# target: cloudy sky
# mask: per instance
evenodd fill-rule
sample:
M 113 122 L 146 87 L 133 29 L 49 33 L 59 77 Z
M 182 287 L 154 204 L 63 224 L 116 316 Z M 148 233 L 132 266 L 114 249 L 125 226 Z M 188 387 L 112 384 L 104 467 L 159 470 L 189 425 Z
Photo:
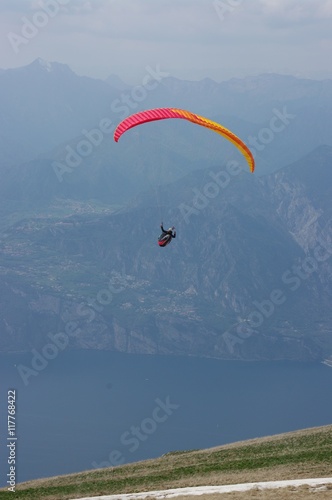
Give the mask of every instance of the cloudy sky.
M 332 0 L 62 0 L 0 0 L 0 11 L 1 40 L 0 49 L 0 68 L 11 68 L 28 64 L 38 57 L 67 64 L 79 74 L 103 78 L 115 73 L 129 83 L 139 83 L 147 65 L 155 66 L 175 77 L 192 80 L 209 77 L 219 81 L 230 78 L 269 72 L 281 73 L 317 79 L 332 78 Z

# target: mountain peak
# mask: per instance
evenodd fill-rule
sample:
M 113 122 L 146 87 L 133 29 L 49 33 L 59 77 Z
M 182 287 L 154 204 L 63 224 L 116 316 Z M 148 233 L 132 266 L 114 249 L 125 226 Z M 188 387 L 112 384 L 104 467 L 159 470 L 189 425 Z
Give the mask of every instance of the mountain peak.
M 48 72 L 49 72 L 53 71 L 54 67 L 53 69 L 52 63 L 41 58 L 37 58 L 31 65 L 36 66 L 34 67 L 38 66 L 44 69 Z
M 39 57 L 26 66 L 17 69 L 40 71 L 41 71 L 45 73 L 53 73 L 57 72 L 66 73 L 73 73 L 73 72 L 69 67 L 68 65 L 56 62 L 51 62 L 43 59 Z

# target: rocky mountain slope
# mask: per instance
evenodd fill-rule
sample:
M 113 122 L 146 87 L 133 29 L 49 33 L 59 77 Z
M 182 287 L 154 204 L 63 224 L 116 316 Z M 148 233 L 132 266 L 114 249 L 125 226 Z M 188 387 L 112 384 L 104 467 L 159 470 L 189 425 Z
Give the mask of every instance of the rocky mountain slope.
M 114 211 L 91 204 L 83 204 L 64 216 L 56 206 L 42 215 L 30 213 L 23 219 L 4 223 L 1 245 L 0 285 L 2 292 L 1 351 L 43 349 L 54 335 L 60 334 L 67 348 L 93 348 L 145 353 L 183 354 L 230 359 L 277 359 L 322 360 L 332 353 L 331 317 L 332 235 L 330 186 L 332 151 L 331 147 L 321 147 L 296 163 L 264 177 L 253 176 L 238 166 L 211 168 L 198 170 L 171 184 L 141 195 L 130 208 Z M 167 248 L 161 250 L 156 244 L 161 219 L 167 224 L 176 224 L 178 238 Z

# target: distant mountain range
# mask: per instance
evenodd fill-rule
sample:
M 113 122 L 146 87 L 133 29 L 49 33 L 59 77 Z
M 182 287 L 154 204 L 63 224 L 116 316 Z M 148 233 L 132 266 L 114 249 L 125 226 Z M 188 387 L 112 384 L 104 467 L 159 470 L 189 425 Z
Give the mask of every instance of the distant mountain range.
M 28 66 L 0 72 L 1 142 L 1 166 L 9 166 L 33 160 L 40 155 L 50 160 L 65 154 L 67 145 L 75 145 L 86 138 L 81 130 L 89 131 L 100 126 L 100 121 L 105 118 L 112 122 L 111 128 L 127 115 L 142 109 L 170 106 L 188 109 L 216 120 L 231 128 L 256 149 L 258 174 L 268 173 L 300 158 L 320 145 L 332 145 L 330 126 L 332 115 L 332 80 L 317 81 L 301 79 L 290 76 L 268 74 L 218 83 L 208 78 L 197 82 L 179 80 L 168 75 L 166 68 L 148 67 L 140 85 L 129 87 L 114 75 L 104 81 L 76 75 L 67 65 L 51 63 L 38 59 Z M 160 124 L 156 127 L 135 130 L 134 137 L 148 149 L 158 146 L 159 160 L 164 165 L 170 148 L 179 155 L 178 161 L 185 159 L 221 164 L 226 152 L 232 155 L 233 151 L 218 138 L 214 140 L 189 124 Z M 82 165 L 101 162 L 113 167 L 118 161 L 131 162 L 142 154 L 142 150 L 129 151 L 127 157 L 117 160 L 117 145 L 112 142 L 111 132 L 102 143 L 103 148 L 93 148 L 92 154 L 82 158 Z M 283 116 L 281 120 L 276 118 L 276 113 Z M 174 168 L 178 166 L 175 159 Z
M 0 72 L 1 138 L 1 256 L 0 279 L 1 299 L 0 347 L 2 351 L 41 349 L 60 331 L 66 336 L 66 348 L 93 348 L 147 353 L 182 354 L 231 359 L 282 359 L 323 360 L 332 353 L 331 319 L 332 277 L 332 212 L 331 189 L 332 138 L 329 126 L 332 116 L 332 81 L 311 81 L 273 74 L 219 83 L 208 79 L 197 82 L 180 81 L 150 68 L 141 86 L 129 87 L 113 76 L 105 82 L 75 75 L 67 66 L 38 60 L 27 67 Z M 228 125 L 255 150 L 257 170 L 253 175 L 232 145 L 209 131 L 180 120 L 149 125 L 129 131 L 116 145 L 111 132 L 126 110 L 119 107 L 135 110 L 160 106 L 185 107 Z M 177 226 L 177 239 L 164 250 L 156 245 L 160 222 Z

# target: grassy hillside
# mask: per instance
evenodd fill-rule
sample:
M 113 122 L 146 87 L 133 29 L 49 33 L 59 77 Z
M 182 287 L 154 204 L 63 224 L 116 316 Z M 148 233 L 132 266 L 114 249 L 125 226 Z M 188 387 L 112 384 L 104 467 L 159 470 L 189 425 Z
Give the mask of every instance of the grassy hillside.
M 173 451 L 157 459 L 139 462 L 114 468 L 94 470 L 81 473 L 27 482 L 17 485 L 15 499 L 44 500 L 71 499 L 88 496 L 135 492 L 191 486 L 233 484 L 246 482 L 267 481 L 332 476 L 332 425 L 273 436 L 256 439 L 204 450 Z M 9 492 L 2 488 L 0 492 L 0 499 L 8 497 Z M 267 492 L 263 492 L 265 496 L 257 498 L 269 498 Z M 305 498 L 305 490 L 300 498 Z M 256 498 L 247 493 L 247 497 Z M 228 498 L 235 498 L 232 493 Z

